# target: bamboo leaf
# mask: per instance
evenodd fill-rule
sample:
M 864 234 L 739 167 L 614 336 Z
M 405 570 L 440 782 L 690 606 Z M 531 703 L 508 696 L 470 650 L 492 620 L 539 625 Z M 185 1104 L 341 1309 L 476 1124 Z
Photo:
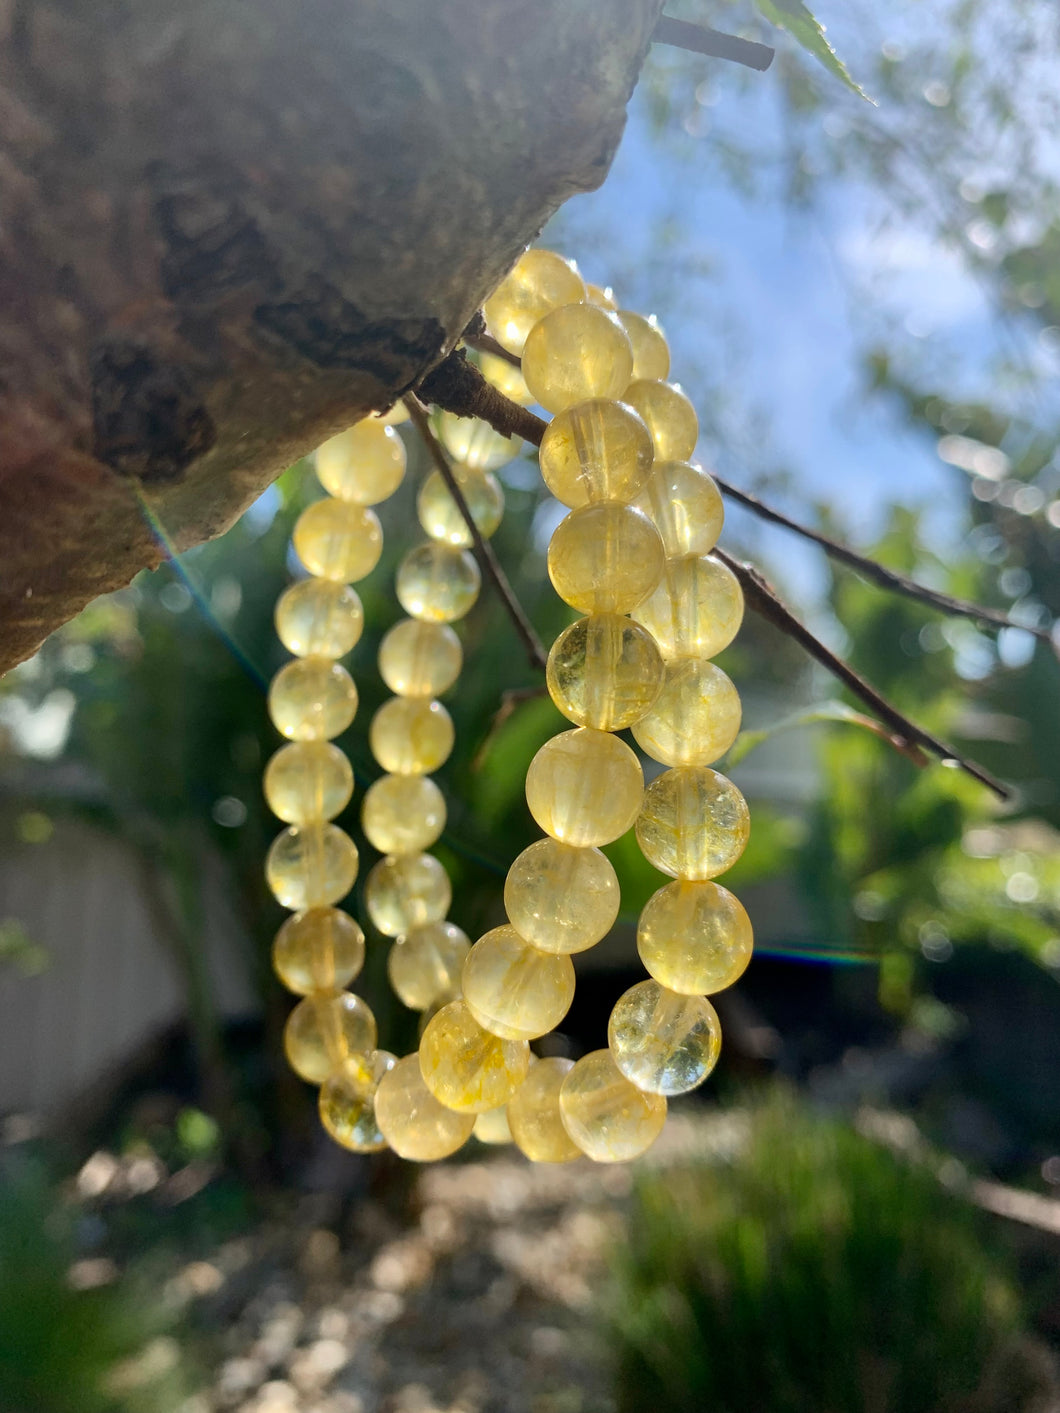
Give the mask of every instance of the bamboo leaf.
M 855 93 L 875 106 L 875 101 L 854 81 L 845 65 L 827 39 L 824 27 L 801 0 L 755 0 L 758 10 L 770 23 L 785 30 L 811 55 Z

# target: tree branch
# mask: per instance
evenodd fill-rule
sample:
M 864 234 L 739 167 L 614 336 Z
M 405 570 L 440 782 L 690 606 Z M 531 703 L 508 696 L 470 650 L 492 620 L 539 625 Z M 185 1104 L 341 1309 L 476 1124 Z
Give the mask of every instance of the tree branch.
M 507 349 L 485 330 L 484 320 L 481 326 L 473 330 L 470 325 L 463 335 L 463 342 L 468 346 L 480 352 L 486 353 L 501 359 L 516 368 L 521 369 L 521 358 Z
M 731 61 L 761 72 L 769 69 L 776 51 L 770 46 L 733 36 L 708 27 L 663 15 L 659 20 L 652 35 L 652 41 L 694 52 Z

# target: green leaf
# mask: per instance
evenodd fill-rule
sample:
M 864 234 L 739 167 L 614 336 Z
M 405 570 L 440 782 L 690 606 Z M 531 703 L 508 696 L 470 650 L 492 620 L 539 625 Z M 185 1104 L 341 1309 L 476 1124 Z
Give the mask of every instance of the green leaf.
M 878 735 L 888 736 L 887 730 L 880 723 L 838 700 L 829 700 L 814 705 L 757 730 L 741 732 L 725 757 L 725 764 L 729 769 L 742 761 L 751 751 L 779 732 L 824 722 L 840 722 L 857 725 Z
M 854 81 L 846 67 L 826 38 L 824 27 L 801 0 L 755 0 L 758 9 L 769 22 L 789 32 L 798 44 L 854 92 L 875 106 L 875 101 Z

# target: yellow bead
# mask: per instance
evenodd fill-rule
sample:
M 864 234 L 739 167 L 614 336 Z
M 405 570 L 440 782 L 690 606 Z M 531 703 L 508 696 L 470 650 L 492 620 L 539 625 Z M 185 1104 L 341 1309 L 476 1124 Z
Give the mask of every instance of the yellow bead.
M 692 455 L 698 438 L 698 418 L 692 405 L 678 385 L 651 379 L 637 379 L 628 386 L 621 396 L 623 400 L 631 405 L 645 421 L 652 435 L 656 461 L 685 461 Z
M 448 623 L 464 617 L 473 606 L 478 596 L 481 580 L 478 564 L 468 551 L 429 541 L 410 550 L 402 561 L 396 576 L 396 593 L 401 606 L 410 617 L 431 622 Z
M 620 1072 L 607 1049 L 590 1052 L 577 1062 L 565 1077 L 560 1092 L 559 1105 L 564 1128 L 580 1151 L 597 1162 L 622 1162 L 635 1158 L 647 1150 L 660 1134 L 665 1123 L 667 1108 L 666 1098 L 641 1091 Z
M 377 929 L 386 935 L 395 937 L 444 918 L 451 901 L 451 885 L 444 866 L 429 853 L 383 858 L 374 865 L 367 877 L 364 890 L 365 904 L 370 918 Z
M 613 290 L 610 286 L 604 287 L 591 283 L 586 285 L 586 294 L 588 301 L 605 309 L 613 312 L 617 311 L 617 303 Z
M 273 678 L 268 692 L 268 708 L 271 719 L 281 734 L 295 741 L 313 741 L 328 740 L 342 733 L 351 723 L 357 710 L 358 696 L 354 682 L 344 667 L 329 660 L 310 657 L 295 660 L 285 665 Z
M 507 1115 L 507 1105 L 475 1115 L 473 1134 L 479 1142 L 489 1145 L 501 1145 L 513 1142 Z
M 648 785 L 636 827 L 637 841 L 646 859 L 663 872 L 678 878 L 702 881 L 715 877 L 733 865 L 745 849 L 750 833 L 750 816 L 745 800 L 736 786 L 723 775 L 705 766 L 666 770 Z
M 290 1013 L 284 1031 L 284 1049 L 291 1068 L 302 1078 L 311 1083 L 320 1084 L 337 1068 L 352 1057 L 365 1056 L 375 1049 L 377 1036 L 375 1020 L 369 1007 L 362 999 L 348 992 L 341 992 L 336 995 L 310 995 L 301 1000 Z
M 546 679 L 548 691 L 556 707 L 572 722 L 606 731 L 619 731 L 632 725 L 650 710 L 662 688 L 664 664 L 651 633 L 627 617 L 614 614 L 597 614 L 577 620 L 556 639 L 547 659 Z
M 381 1078 L 375 1097 L 375 1119 L 389 1146 L 402 1158 L 421 1162 L 436 1161 L 451 1155 L 470 1137 L 474 1124 L 474 1115 L 457 1113 L 439 1103 L 425 1085 L 421 1072 L 418 1054 L 414 1053 L 401 1060 Z
M 406 453 L 403 441 L 394 429 L 380 420 L 367 418 L 322 444 L 315 453 L 316 473 L 325 490 L 339 499 L 364 506 L 371 506 L 388 499 L 399 487 L 405 475 Z
M 532 760 L 526 776 L 526 797 L 532 816 L 544 832 L 560 842 L 580 847 L 598 846 L 613 841 L 631 827 L 639 811 L 643 795 L 643 777 L 638 758 L 626 744 L 613 735 L 586 727 L 558 734 L 542 746 Z
M 336 903 L 350 891 L 357 876 L 359 858 L 356 846 L 344 831 L 330 823 L 316 822 L 304 825 L 292 825 L 276 837 L 268 852 L 266 863 L 266 879 L 269 887 L 281 905 L 293 911 L 326 906 Z
M 649 974 L 662 985 L 683 995 L 711 994 L 732 985 L 745 970 L 751 958 L 753 941 L 751 924 L 741 903 L 732 893 L 714 882 L 679 881 L 665 885 L 646 902 L 638 926 L 638 952 Z
M 646 515 L 630 506 L 607 502 L 585 506 L 570 513 L 555 530 L 547 553 L 548 574 L 560 598 L 583 613 L 629 613 L 655 588 L 663 571 L 664 555 L 660 536 Z
M 488 1032 L 476 1022 L 465 1002 L 460 999 L 442 1008 L 426 1026 L 420 1044 L 420 1067 L 426 1085 L 437 1100 L 448 1108 L 467 1114 L 480 1113 L 507 1103 L 526 1075 L 530 1060 L 529 1044 L 524 1041 L 502 1039 Z
M 533 249 L 525 251 L 514 267 L 484 304 L 483 310 L 490 332 L 510 353 L 521 354 L 530 329 L 551 309 L 585 299 L 585 286 L 575 266 L 554 253 L 543 249 Z
M 353 791 L 353 774 L 348 760 L 340 749 L 325 740 L 290 743 L 275 753 L 268 763 L 264 777 L 264 795 L 273 814 L 288 823 L 300 824 L 318 820 L 330 820 L 340 813 L 350 801 Z
M 370 1055 L 348 1062 L 329 1075 L 322 1085 L 318 1098 L 319 1115 L 324 1128 L 335 1141 L 348 1150 L 361 1153 L 375 1152 L 386 1148 L 386 1141 L 375 1120 L 374 1103 L 380 1081 L 397 1063 L 397 1057 L 384 1050 L 375 1050 Z
M 381 768 L 390 773 L 408 775 L 432 773 L 440 767 L 449 756 L 454 742 L 454 730 L 451 717 L 441 703 L 420 697 L 395 697 L 384 703 L 374 715 L 369 730 L 370 749 Z
M 632 376 L 633 356 L 631 343 L 617 316 L 592 304 L 567 304 L 544 316 L 529 332 L 522 355 L 522 372 L 528 388 L 537 402 L 549 412 L 558 413 L 589 398 L 621 398 Z
M 317 656 L 334 659 L 342 657 L 351 651 L 361 637 L 364 620 L 363 608 L 359 597 L 350 586 L 328 580 L 311 577 L 291 585 L 281 596 L 276 605 L 275 622 L 278 635 L 285 647 L 297 656 Z
M 447 1004 L 459 996 L 462 967 L 470 948 L 470 941 L 462 930 L 450 922 L 440 921 L 415 928 L 393 944 L 388 955 L 388 974 L 394 991 L 405 1005 L 414 1010 L 427 1010 L 440 1002 Z
M 729 749 L 739 732 L 741 721 L 741 702 L 735 686 L 724 672 L 707 660 L 684 658 L 667 663 L 662 690 L 653 707 L 633 728 L 633 735 L 641 749 L 652 758 L 667 766 L 704 766 L 718 759 Z
M 726 565 L 709 555 L 702 557 L 686 557 L 667 560 L 661 579 L 654 591 L 633 610 L 634 617 L 648 629 L 666 658 L 710 658 L 722 651 L 735 637 L 742 621 L 744 602 L 740 583 Z
M 563 1125 L 559 1105 L 560 1090 L 573 1064 L 570 1060 L 558 1057 L 539 1059 L 530 1069 L 527 1076 L 508 1104 L 507 1113 L 512 1139 L 522 1153 L 533 1161 L 556 1163 L 570 1161 L 581 1156 L 581 1151 L 571 1139 Z
M 383 538 L 379 520 L 371 509 L 326 497 L 306 507 L 295 524 L 292 540 L 297 555 L 310 574 L 337 582 L 350 583 L 364 578 L 376 567 L 382 552 Z
M 670 368 L 670 352 L 664 335 L 654 315 L 645 317 L 629 310 L 618 310 L 618 316 L 631 342 L 634 361 L 632 375 L 633 380 L 666 380 Z
M 500 356 L 486 353 L 477 354 L 480 370 L 487 382 L 510 399 L 523 405 L 527 405 L 533 401 L 522 376 L 521 369 Z
M 504 903 L 509 920 L 520 935 L 539 951 L 569 955 L 586 950 L 604 937 L 616 922 L 620 904 L 620 890 L 617 875 L 609 860 L 595 848 L 575 848 L 547 837 L 534 843 L 517 856 L 509 870 L 504 887 Z
M 363 830 L 370 843 L 383 854 L 401 855 L 422 852 L 436 841 L 445 827 L 446 811 L 444 796 L 433 781 L 423 775 L 385 775 L 370 786 L 363 801 L 361 821 Z
M 544 953 L 532 947 L 510 926 L 501 926 L 487 933 L 473 946 L 465 961 L 462 974 L 462 994 L 475 1021 L 492 1034 L 508 1040 L 529 1040 L 538 1038 L 555 1028 L 567 1013 L 574 995 L 575 979 L 573 965 L 568 956 Z
M 634 504 L 649 515 L 661 535 L 668 558 L 707 555 L 714 547 L 722 530 L 724 519 L 724 503 L 715 482 L 708 473 L 686 461 L 663 461 L 657 463 Z
M 388 630 L 380 645 L 378 663 L 381 676 L 390 690 L 399 696 L 416 697 L 438 697 L 454 684 L 462 668 L 463 656 L 460 641 L 453 629 L 446 624 L 422 622 L 414 619 L 404 619 Z
M 433 471 L 424 482 L 417 497 L 417 507 L 420 524 L 431 539 L 460 548 L 467 548 L 473 544 L 473 539 L 462 514 L 439 472 Z M 483 537 L 488 539 L 493 535 L 501 522 L 504 506 L 503 492 L 495 477 L 489 472 L 453 466 L 454 476 L 463 493 L 473 520 Z
M 599 500 L 631 503 L 645 487 L 651 474 L 653 455 L 651 436 L 642 419 L 629 407 L 618 401 L 595 398 L 579 403 L 554 417 L 544 432 L 539 455 L 541 475 L 552 494 L 565 505 L 575 509 Z
M 439 439 L 455 461 L 465 470 L 489 472 L 507 464 L 519 454 L 522 444 L 521 439 L 515 436 L 503 436 L 479 418 L 461 417 L 449 412 L 440 412 L 437 417 L 436 426 Z
M 609 1049 L 617 1066 L 627 1079 L 646 1092 L 668 1096 L 689 1092 L 703 1082 L 716 1065 L 721 1046 L 721 1028 L 715 1009 L 705 997 L 679 995 L 650 980 L 635 985 L 620 998 L 611 1014 L 608 1029 Z
M 285 987 L 300 995 L 338 990 L 348 985 L 362 970 L 365 952 L 364 934 L 356 922 L 346 913 L 331 907 L 319 907 L 302 911 L 287 919 L 276 934 L 272 956 L 274 970 Z

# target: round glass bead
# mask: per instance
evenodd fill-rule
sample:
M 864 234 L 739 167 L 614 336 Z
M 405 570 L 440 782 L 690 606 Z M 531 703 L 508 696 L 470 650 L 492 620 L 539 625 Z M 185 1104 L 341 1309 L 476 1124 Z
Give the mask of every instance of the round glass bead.
M 375 1095 L 375 1119 L 388 1144 L 398 1156 L 409 1160 L 424 1162 L 440 1160 L 454 1153 L 470 1137 L 474 1124 L 474 1115 L 458 1113 L 440 1104 L 424 1084 L 418 1054 L 414 1053 L 401 1060 L 382 1077 Z
M 444 797 L 436 784 L 425 775 L 385 775 L 370 786 L 363 801 L 361 819 L 363 831 L 371 844 L 383 854 L 402 855 L 420 852 L 433 844 L 443 831 L 446 821 L 446 809 Z
M 665 461 L 657 463 L 634 504 L 649 515 L 662 537 L 666 555 L 670 558 L 707 555 L 717 543 L 724 521 L 724 503 L 716 484 L 708 473 L 687 461 Z
M 615 840 L 633 825 L 643 798 L 643 775 L 636 754 L 616 736 L 588 728 L 579 728 L 556 735 L 539 749 L 528 768 L 525 785 L 527 802 L 534 819 L 545 833 L 560 842 L 580 847 L 598 846 Z
M 706 765 L 716 760 L 729 749 L 739 732 L 741 721 L 740 697 L 730 678 L 710 661 L 684 658 L 667 663 L 661 692 L 653 707 L 633 728 L 633 735 L 641 749 L 652 758 L 668 766 Z
M 585 285 L 575 266 L 553 252 L 542 249 L 532 249 L 524 252 L 514 267 L 484 304 L 483 310 L 490 332 L 510 353 L 521 354 L 529 331 L 549 310 L 585 299 Z
M 503 1145 L 513 1141 L 507 1115 L 507 1106 L 499 1106 L 498 1108 L 475 1115 L 473 1134 L 481 1143 L 489 1145 Z
M 620 888 L 615 870 L 605 855 L 595 848 L 575 848 L 547 837 L 534 843 L 517 856 L 509 869 L 504 888 L 504 903 L 509 920 L 520 936 L 541 952 L 571 954 L 586 950 L 604 937 L 616 922 L 620 905 Z
M 733 865 L 744 851 L 750 834 L 750 816 L 745 800 L 736 786 L 725 776 L 705 766 L 669 769 L 654 779 L 645 790 L 644 801 L 636 825 L 636 837 L 644 856 L 657 868 L 674 877 L 701 881 L 713 878 Z
M 399 696 L 416 697 L 438 697 L 450 688 L 456 680 L 462 667 L 463 656 L 460 641 L 453 629 L 446 624 L 425 622 L 406 618 L 394 625 L 384 636 L 379 648 L 378 663 L 381 676 L 390 690 Z
M 670 367 L 670 352 L 664 335 L 654 315 L 646 317 L 629 310 L 618 310 L 618 316 L 630 340 L 633 351 L 633 379 L 666 380 Z
M 557 415 L 546 427 L 540 447 L 539 460 L 542 477 L 552 494 L 565 505 L 575 509 L 593 502 L 614 501 L 629 504 L 645 487 L 651 474 L 653 451 L 651 436 L 642 420 L 628 405 L 612 400 L 590 398 Z
M 678 880 L 663 887 L 649 899 L 642 912 L 638 927 L 638 952 L 649 974 L 660 984 L 683 995 L 711 994 L 727 987 L 737 980 L 750 962 L 753 943 L 752 929 L 744 907 L 734 895 L 716 883 Z
M 457 1000 L 439 1010 L 423 1031 L 419 1052 L 421 1072 L 428 1088 L 437 1100 L 448 1108 L 469 1114 L 483 1112 L 507 1103 L 526 1075 L 531 1060 L 527 1041 L 501 1039 L 478 1025 L 464 1000 Z
M 299 995 L 337 990 L 348 985 L 362 970 L 365 952 L 364 935 L 360 927 L 347 913 L 332 907 L 316 907 L 298 913 L 286 920 L 277 933 L 273 947 L 272 959 L 275 972 L 285 987 Z
M 668 1096 L 685 1093 L 700 1085 L 715 1067 L 721 1048 L 721 1028 L 715 1009 L 705 997 L 680 995 L 664 988 L 652 979 L 633 986 L 618 1000 L 611 1014 L 608 1029 L 609 1049 L 619 1070 L 635 1085 L 646 1092 Z
M 547 564 L 550 580 L 562 599 L 582 613 L 629 613 L 653 591 L 663 572 L 664 556 L 661 538 L 648 517 L 641 510 L 611 502 L 587 505 L 571 512 L 555 529 L 548 549 Z
M 521 368 L 510 363 L 505 359 L 497 355 L 480 352 L 477 356 L 480 370 L 487 382 L 510 399 L 522 405 L 529 405 L 533 400 L 522 376 Z
M 620 398 L 629 384 L 633 366 L 633 353 L 629 338 L 616 315 L 590 303 L 573 303 L 554 310 L 540 319 L 527 336 L 522 356 L 522 372 L 528 388 L 537 402 L 549 412 L 558 413 L 589 398 Z
M 292 825 L 276 837 L 269 849 L 266 860 L 266 878 L 269 888 L 281 905 L 293 911 L 335 904 L 350 891 L 357 876 L 359 858 L 356 845 L 342 829 L 330 823 L 313 822 L 303 825 Z
M 659 695 L 663 683 L 664 662 L 650 633 L 627 617 L 615 614 L 596 614 L 576 621 L 557 638 L 548 656 L 546 672 L 547 688 L 554 704 L 573 723 L 606 731 L 618 731 L 632 725 L 648 712 Z
M 347 729 L 356 714 L 358 695 L 354 682 L 344 667 L 327 659 L 310 657 L 292 660 L 277 672 L 268 689 L 268 708 L 271 720 L 283 736 L 296 741 L 319 741 L 332 739 Z
M 335 1141 L 348 1150 L 363 1153 L 380 1151 L 386 1147 L 386 1141 L 375 1120 L 374 1101 L 380 1080 L 397 1062 L 396 1056 L 384 1050 L 375 1050 L 371 1054 L 348 1061 L 326 1078 L 318 1094 L 318 1109 L 323 1127 Z
M 440 921 L 448 910 L 451 900 L 451 887 L 448 875 L 442 864 L 429 853 L 384 858 L 373 866 L 366 879 L 364 888 L 365 906 L 375 927 L 386 936 L 396 937 L 429 923 Z
M 651 632 L 665 658 L 708 658 L 716 655 L 734 639 L 742 621 L 744 605 L 742 590 L 734 574 L 721 561 L 709 556 L 668 559 L 656 589 L 634 609 L 634 617 Z
M 393 774 L 411 775 L 432 773 L 443 764 L 451 752 L 454 741 L 454 727 L 449 713 L 441 703 L 420 697 L 395 697 L 384 703 L 373 716 L 369 731 L 369 742 L 372 753 L 381 768 Z
M 400 564 L 396 578 L 396 593 L 401 606 L 410 617 L 431 622 L 446 623 L 458 620 L 468 613 L 477 599 L 481 582 L 479 567 L 474 557 L 466 550 L 429 541 L 408 552 Z
M 510 926 L 501 926 L 487 933 L 473 946 L 465 961 L 462 974 L 462 993 L 469 1010 L 478 1024 L 491 1033 L 507 1040 L 529 1040 L 538 1038 L 555 1028 L 567 1013 L 574 995 L 575 975 L 569 956 L 544 953 L 531 946 Z
M 613 312 L 617 311 L 618 306 L 614 296 L 613 290 L 610 286 L 604 287 L 589 283 L 586 287 L 586 296 L 589 302 Z
M 508 1103 L 507 1112 L 512 1140 L 524 1155 L 533 1161 L 557 1163 L 570 1161 L 581 1156 L 581 1151 L 570 1138 L 563 1124 L 559 1106 L 560 1090 L 574 1062 L 561 1057 L 547 1057 L 539 1060 L 531 1066 L 526 1078 Z
M 622 395 L 624 401 L 632 405 L 646 423 L 653 440 L 656 461 L 685 461 L 692 455 L 698 438 L 698 418 L 692 405 L 678 385 L 652 379 L 637 379 L 628 386 Z
M 425 479 L 417 498 L 417 507 L 420 524 L 431 539 L 460 548 L 469 548 L 473 543 L 473 538 L 461 512 L 440 473 L 435 470 Z M 490 538 L 501 523 L 504 506 L 504 495 L 499 483 L 491 473 L 454 466 L 453 473 L 466 501 L 474 523 L 484 538 Z
M 275 623 L 279 639 L 289 651 L 299 657 L 316 656 L 333 659 L 345 656 L 359 641 L 363 630 L 364 616 L 360 598 L 350 586 L 324 579 L 310 577 L 291 585 L 279 598 L 275 612 Z
M 426 1010 L 440 1003 L 447 1004 L 459 996 L 462 967 L 470 949 L 470 941 L 460 928 L 448 921 L 437 921 L 414 929 L 394 943 L 388 955 L 388 974 L 393 990 L 404 1004 L 414 1010 Z
M 617 1067 L 609 1051 L 602 1049 L 590 1053 L 575 1063 L 564 1079 L 560 1092 L 559 1103 L 562 1122 L 568 1134 L 581 1152 L 597 1162 L 619 1162 L 631 1160 L 646 1151 L 659 1135 L 665 1123 L 668 1102 L 662 1096 L 645 1093 L 630 1082 Z
M 326 496 L 308 506 L 299 517 L 293 530 L 292 541 L 297 555 L 310 574 L 337 582 L 348 583 L 363 579 L 376 567 L 382 552 L 383 538 L 379 520 L 371 509 Z
M 301 824 L 316 820 L 330 820 L 340 813 L 350 801 L 353 791 L 353 774 L 349 761 L 340 749 L 326 741 L 292 742 L 275 753 L 267 764 L 263 781 L 265 798 L 273 814 L 289 824 Z
M 377 1037 L 375 1018 L 365 1001 L 351 993 L 341 992 L 336 995 L 310 995 L 303 998 L 289 1014 L 284 1031 L 284 1049 L 291 1068 L 302 1078 L 311 1083 L 320 1084 L 337 1068 L 350 1058 L 363 1057 L 375 1049 Z
M 403 441 L 393 427 L 378 419 L 367 418 L 326 441 L 315 452 L 315 465 L 318 478 L 325 489 L 339 499 L 364 506 L 372 506 L 389 498 L 401 484 L 406 470 L 406 451 Z
M 460 469 L 488 472 L 505 465 L 516 457 L 521 449 L 521 439 L 515 436 L 504 436 L 480 419 L 459 416 L 443 411 L 437 415 L 436 426 L 439 439 L 455 461 L 460 464 Z

